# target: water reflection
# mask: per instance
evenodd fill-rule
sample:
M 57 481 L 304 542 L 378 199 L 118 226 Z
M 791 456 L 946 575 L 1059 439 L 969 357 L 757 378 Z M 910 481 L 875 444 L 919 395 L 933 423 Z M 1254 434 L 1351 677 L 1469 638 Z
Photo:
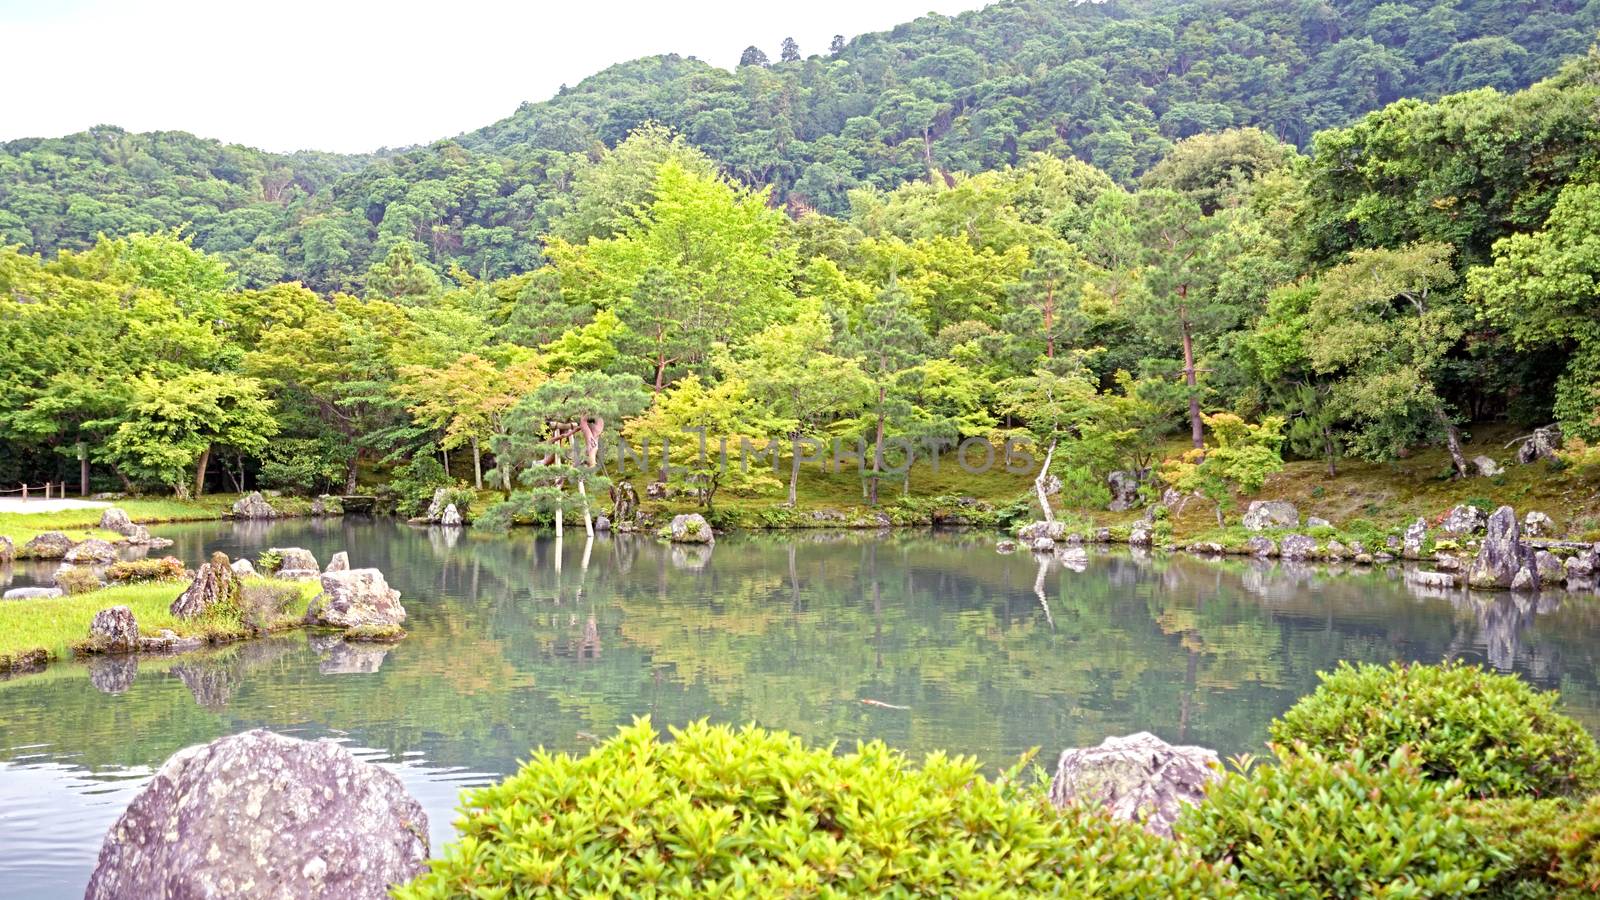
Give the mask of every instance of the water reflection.
M 1600 608 L 1591 597 L 1485 595 L 1421 587 L 1392 569 L 1331 574 L 1327 568 L 1245 559 L 1211 561 L 1091 548 L 1064 554 L 995 554 L 985 533 L 734 535 L 713 546 L 671 547 L 641 535 L 570 536 L 564 543 L 521 533 L 508 538 L 352 519 L 188 525 L 159 529 L 177 542 L 169 551 L 193 565 L 214 549 L 251 558 L 267 546 L 305 546 L 321 560 L 348 549 L 353 567 L 377 566 L 403 595 L 411 637 L 395 646 L 353 645 L 328 635 L 290 634 L 186 656 L 95 660 L 0 683 L 0 829 L 30 840 L 0 843 L 0 884 L 35 897 L 80 893 L 102 833 L 140 781 L 177 748 L 254 726 L 347 740 L 400 770 L 428 809 L 437 836 L 447 829 L 462 771 L 481 779 L 510 771 L 534 746 L 580 751 L 634 715 L 651 714 L 663 725 L 695 720 L 756 721 L 821 741 L 881 738 L 916 753 L 942 747 L 1002 764 L 1035 744 L 1048 753 L 1138 729 L 1232 753 L 1260 748 L 1268 721 L 1315 685 L 1315 672 L 1343 660 L 1468 658 L 1564 691 L 1571 707 L 1592 729 L 1600 720 L 1596 653 Z

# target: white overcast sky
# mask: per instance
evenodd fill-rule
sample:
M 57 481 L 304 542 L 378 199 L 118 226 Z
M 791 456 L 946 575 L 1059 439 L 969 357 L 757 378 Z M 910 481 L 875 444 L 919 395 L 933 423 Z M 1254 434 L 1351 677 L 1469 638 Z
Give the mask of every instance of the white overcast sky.
M 771 4 L 748 0 L 669 2 L 446 0 L 442 2 L 310 0 L 0 0 L 0 69 L 10 77 L 0 113 L 0 140 L 69 134 L 96 124 L 115 124 L 133 131 L 174 129 L 277 151 L 308 149 L 354 152 L 422 143 L 476 128 L 507 116 L 524 100 L 542 100 L 615 62 L 672 51 L 731 69 L 745 46 L 756 43 L 775 59 L 783 36 L 794 36 L 804 55 L 825 52 L 831 36 L 882 30 L 931 11 L 950 14 L 984 5 L 982 0 L 822 0 Z

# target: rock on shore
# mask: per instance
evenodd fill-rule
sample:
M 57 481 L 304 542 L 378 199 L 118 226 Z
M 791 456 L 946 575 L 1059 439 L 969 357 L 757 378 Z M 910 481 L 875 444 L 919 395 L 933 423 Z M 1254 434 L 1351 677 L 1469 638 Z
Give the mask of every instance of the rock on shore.
M 180 751 L 169 758 L 108 832 L 86 892 L 85 900 L 114 900 L 137 897 L 211 898 L 244 897 L 290 900 L 312 897 L 361 899 L 386 897 L 390 886 L 410 879 L 423 870 L 428 853 L 426 815 L 393 774 L 358 759 L 331 741 L 303 741 L 257 729 Z
M 1150 832 L 1169 837 L 1183 804 L 1203 800 L 1205 784 L 1221 776 L 1219 759 L 1214 751 L 1200 747 L 1171 745 L 1151 734 L 1142 732 L 1127 736 L 1106 738 L 1098 747 L 1069 749 L 1062 752 L 1050 790 L 1051 803 L 1060 808 L 1072 803 L 1100 805 L 1116 820 L 1139 822 Z
M 381 571 L 374 568 L 365 568 L 321 574 L 322 592 L 312 600 L 306 614 L 306 621 L 311 624 L 348 628 L 367 626 L 399 625 L 406 620 L 406 611 L 399 601 L 400 593 L 389 587 Z

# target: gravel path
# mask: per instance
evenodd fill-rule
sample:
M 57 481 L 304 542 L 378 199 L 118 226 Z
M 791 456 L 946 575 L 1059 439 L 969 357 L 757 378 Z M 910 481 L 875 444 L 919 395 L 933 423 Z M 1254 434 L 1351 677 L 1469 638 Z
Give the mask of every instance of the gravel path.
M 55 512 L 65 510 L 103 508 L 111 506 L 109 502 L 72 499 L 55 499 L 31 498 L 25 502 L 19 497 L 0 497 L 0 513 L 38 513 Z

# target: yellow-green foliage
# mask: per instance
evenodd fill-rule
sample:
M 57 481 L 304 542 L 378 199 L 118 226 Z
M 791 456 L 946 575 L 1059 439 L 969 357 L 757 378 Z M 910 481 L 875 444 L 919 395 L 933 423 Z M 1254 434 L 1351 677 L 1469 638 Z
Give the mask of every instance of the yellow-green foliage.
M 1600 895 L 1600 795 L 1586 800 L 1517 798 L 1481 800 L 1469 805 L 1466 814 L 1484 842 L 1506 857 L 1501 877 L 1488 888 L 1496 896 L 1579 898 Z
M 1556 710 L 1557 694 L 1533 690 L 1520 679 L 1458 664 L 1377 666 L 1341 664 L 1335 672 L 1322 675 L 1322 685 L 1271 725 L 1272 740 L 1285 744 L 1303 742 L 1336 759 L 1362 752 L 1369 759 L 1383 759 L 1402 746 L 1409 746 L 1426 776 L 1439 780 L 1458 778 L 1474 796 L 1538 796 L 1584 794 L 1600 789 L 1600 750 L 1581 725 Z
M 809 748 L 785 733 L 692 724 L 662 743 L 646 718 L 582 757 L 539 752 L 511 778 L 465 796 L 458 840 L 415 881 L 394 891 L 397 898 L 581 896 L 981 896 L 1226 897 L 1232 888 L 1184 847 L 1090 813 L 1058 814 L 1037 790 L 982 778 L 975 760 L 931 754 L 919 769 L 878 741 L 837 756 L 831 748 Z
M 1502 857 L 1486 846 L 1463 813 L 1467 797 L 1460 783 L 1427 780 L 1403 749 L 1388 760 L 1370 760 L 1359 753 L 1349 759 L 1331 761 L 1302 749 L 1281 751 L 1277 764 L 1257 766 L 1250 774 L 1231 773 L 1209 787 L 1205 803 L 1185 809 L 1175 830 L 1180 840 L 1228 872 L 1250 895 L 1275 898 L 1456 897 L 1471 895 L 1496 877 Z
M 175 581 L 185 576 L 186 570 L 182 562 L 174 557 L 166 557 L 119 561 L 108 567 L 106 571 L 107 580 L 113 583 L 129 583 L 147 581 Z

